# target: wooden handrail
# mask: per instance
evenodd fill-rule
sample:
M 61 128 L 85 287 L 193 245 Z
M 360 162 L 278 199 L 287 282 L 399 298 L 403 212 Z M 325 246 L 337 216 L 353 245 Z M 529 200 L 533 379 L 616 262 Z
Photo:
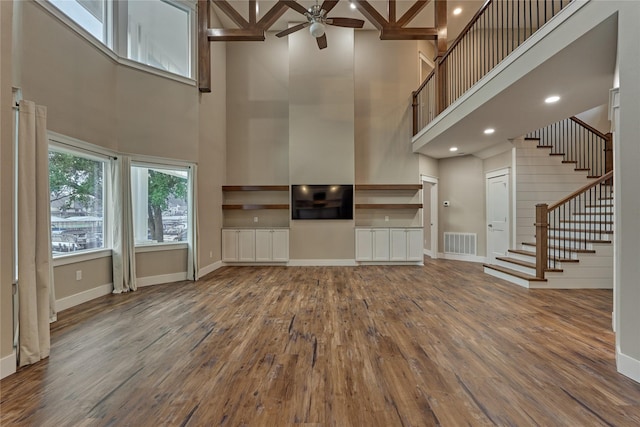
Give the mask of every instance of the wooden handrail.
M 417 90 L 413 92 L 414 99 L 420 91 L 424 88 L 431 78 L 433 78 L 433 77 L 435 73 L 435 67 L 427 76 Z
M 608 139 L 609 134 L 605 134 L 601 132 L 595 128 L 585 122 L 574 116 L 570 117 L 570 119 L 576 123 L 592 132 L 598 136 L 604 139 Z
M 470 30 L 479 18 L 484 12 L 492 2 L 494 0 L 486 0 L 482 6 L 463 29 L 446 51 L 442 56 L 440 62 L 444 61 L 446 58 Z
M 548 211 L 550 212 L 554 210 L 564 204 L 588 190 L 603 182 L 613 178 L 613 171 L 609 171 L 609 172 L 598 178 L 594 181 L 576 190 L 572 193 L 565 197 L 559 201 L 553 204 L 548 207 Z

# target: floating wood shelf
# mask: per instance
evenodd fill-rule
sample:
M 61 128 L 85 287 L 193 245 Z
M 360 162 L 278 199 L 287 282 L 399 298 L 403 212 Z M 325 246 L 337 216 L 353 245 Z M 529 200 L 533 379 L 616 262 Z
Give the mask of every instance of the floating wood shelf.
M 420 190 L 423 188 L 422 184 L 355 184 L 355 191 L 378 190 L 394 190 L 398 191 L 407 190 Z
M 239 185 L 235 186 L 231 185 L 226 185 L 221 187 L 223 192 L 237 191 L 289 191 L 289 185 Z
M 419 203 L 412 203 L 408 204 L 355 204 L 356 209 L 419 209 L 423 208 L 423 204 Z
M 223 210 L 251 210 L 272 209 L 289 209 L 289 204 L 223 204 L 222 207 Z

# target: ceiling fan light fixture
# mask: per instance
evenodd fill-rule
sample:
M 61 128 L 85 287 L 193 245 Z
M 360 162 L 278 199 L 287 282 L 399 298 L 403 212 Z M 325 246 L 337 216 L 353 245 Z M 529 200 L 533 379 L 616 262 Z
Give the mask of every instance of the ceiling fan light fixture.
M 322 37 L 325 33 L 325 25 L 322 23 L 317 21 L 312 23 L 310 27 L 309 27 L 311 35 L 316 38 Z

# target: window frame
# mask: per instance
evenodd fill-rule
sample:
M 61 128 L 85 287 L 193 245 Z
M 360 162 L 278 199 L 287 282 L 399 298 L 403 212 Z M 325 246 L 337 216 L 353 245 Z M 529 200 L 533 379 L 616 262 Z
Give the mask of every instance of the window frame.
M 109 4 L 106 19 L 110 20 L 107 24 L 110 33 L 109 46 L 97 39 L 81 26 L 54 5 L 47 0 L 35 0 L 35 3 L 41 7 L 54 17 L 79 35 L 101 52 L 118 64 L 123 66 L 196 87 L 197 54 L 196 45 L 197 18 L 196 3 L 192 0 L 159 0 L 173 5 L 187 11 L 189 15 L 189 59 L 190 76 L 185 76 L 129 59 L 127 51 L 127 2 L 132 0 L 120 0 L 122 1 L 104 0 Z
M 103 238 L 103 247 L 86 249 L 62 254 L 54 254 L 51 250 L 54 266 L 63 265 L 93 259 L 111 256 L 113 244 L 112 239 L 112 229 L 113 225 L 110 221 L 111 214 L 109 201 L 112 195 L 111 178 L 114 171 L 114 162 L 117 157 L 113 152 L 86 142 L 54 132 L 48 130 L 48 151 L 55 151 L 93 160 L 103 162 L 102 202 L 103 210 L 102 230 Z
M 160 170 L 164 169 L 169 170 L 183 170 L 187 172 L 187 203 L 188 207 L 187 220 L 187 239 L 184 241 L 173 241 L 155 242 L 151 241 L 145 242 L 134 241 L 134 247 L 135 253 L 139 253 L 188 248 L 192 243 L 194 207 L 193 163 L 164 159 L 158 159 L 145 156 L 132 156 L 131 161 L 131 170 L 135 167 L 140 167 Z M 132 208 L 135 203 L 133 200 L 134 195 L 133 182 L 132 183 L 131 193 L 132 199 Z M 135 220 L 134 218 L 133 231 L 135 236 Z M 131 215 L 136 215 L 133 211 Z

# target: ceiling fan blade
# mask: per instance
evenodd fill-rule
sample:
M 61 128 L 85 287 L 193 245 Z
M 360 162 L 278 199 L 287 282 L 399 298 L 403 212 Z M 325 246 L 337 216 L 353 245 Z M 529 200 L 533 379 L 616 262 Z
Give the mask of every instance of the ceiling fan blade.
M 326 11 L 327 14 L 337 5 L 338 1 L 339 0 L 325 0 L 322 4 L 321 9 Z
M 327 24 L 336 26 L 340 27 L 355 28 L 362 28 L 364 24 L 364 20 L 349 18 L 328 18 L 326 21 Z
M 327 47 L 327 41 L 326 34 L 324 34 L 320 37 L 316 38 L 316 39 L 319 49 L 323 49 Z
M 282 3 L 300 13 L 301 14 L 305 15 L 307 13 L 307 9 L 295 1 L 283 0 Z
M 280 32 L 275 35 L 280 38 L 300 30 L 310 25 L 310 23 L 306 22 L 308 23 L 304 23 L 298 24 Z

